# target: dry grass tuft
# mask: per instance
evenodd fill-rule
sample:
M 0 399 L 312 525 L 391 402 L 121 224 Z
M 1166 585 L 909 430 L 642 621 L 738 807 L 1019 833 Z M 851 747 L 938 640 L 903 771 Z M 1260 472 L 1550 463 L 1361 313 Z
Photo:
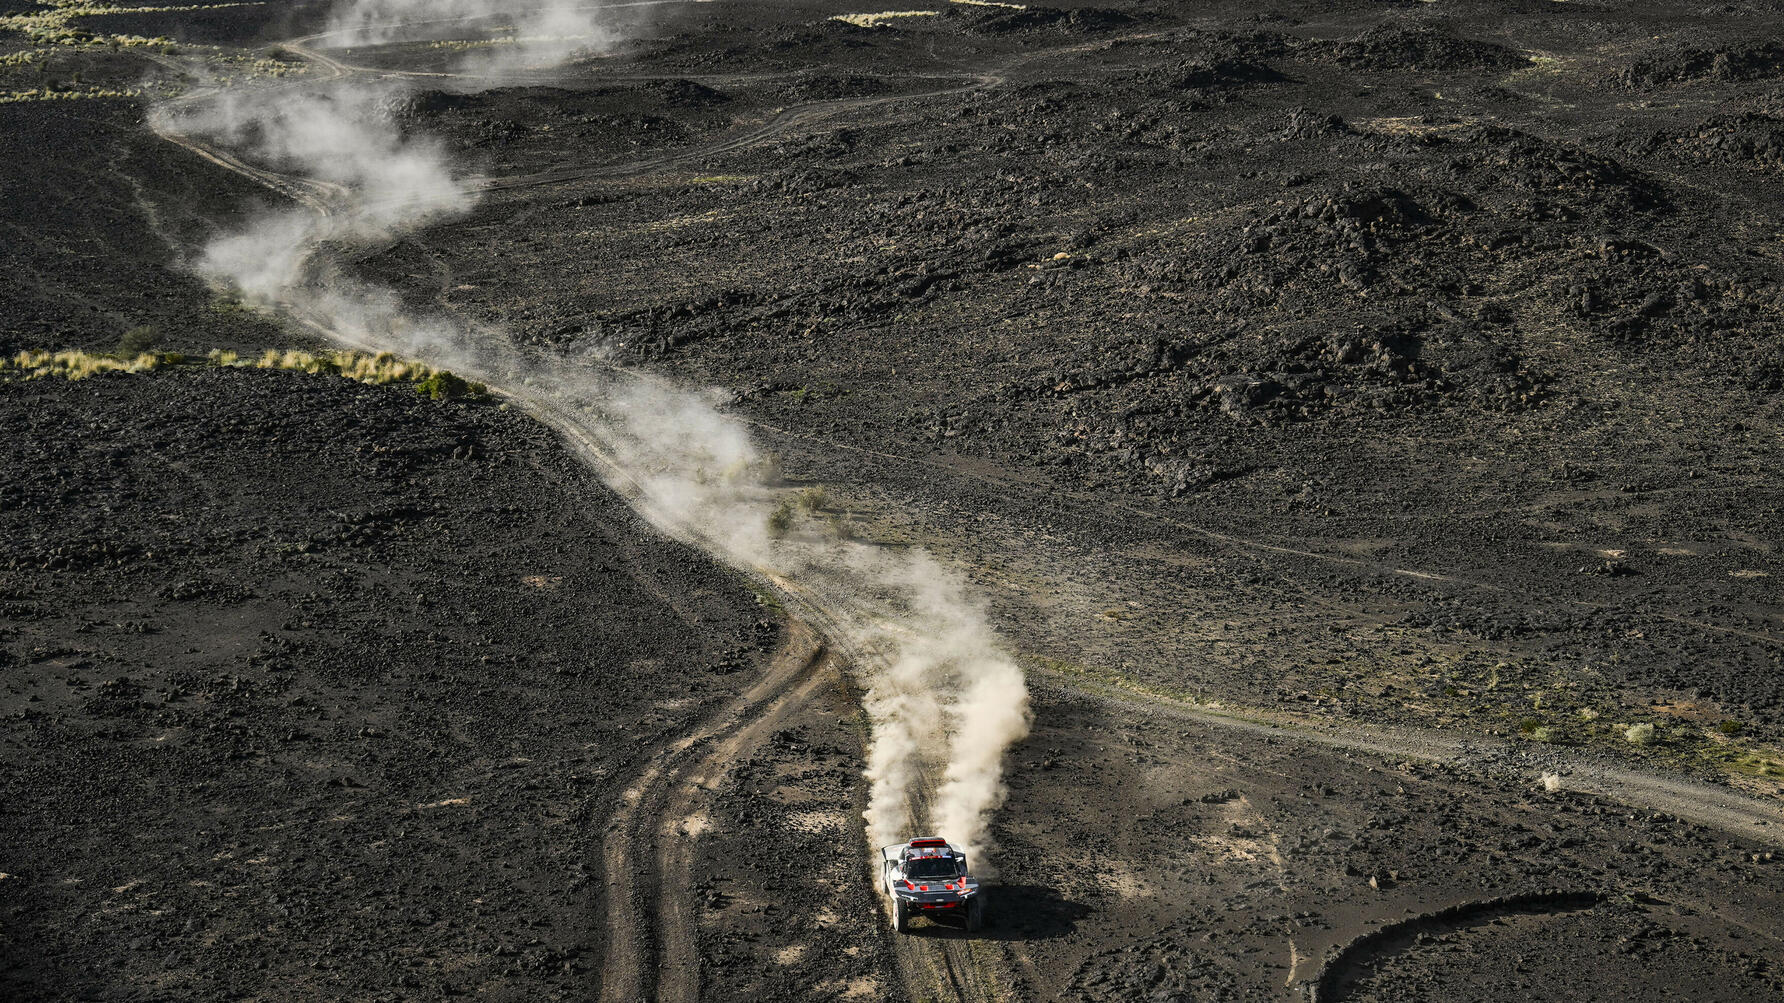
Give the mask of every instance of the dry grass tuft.
M 78 90 L 45 88 L 0 92 L 0 104 L 55 101 L 135 98 L 143 96 L 140 90 L 92 87 Z
M 432 377 L 439 371 L 422 363 L 401 359 L 388 352 L 371 355 L 353 352 L 335 353 L 335 364 L 341 375 L 361 382 L 380 385 L 396 382 L 422 382 Z
M 835 15 L 829 19 L 863 28 L 875 28 L 889 26 L 897 19 L 937 16 L 938 11 L 916 10 L 907 11 L 887 11 L 875 13 L 858 13 Z
M 213 349 L 201 360 L 192 360 L 195 364 L 223 368 L 250 368 L 334 375 L 372 385 L 411 384 L 437 401 L 487 397 L 487 388 L 421 362 L 405 359 L 388 352 L 371 354 L 352 351 L 317 353 L 299 350 L 267 350 L 257 360 L 245 361 L 233 350 Z M 189 360 L 176 353 L 143 352 L 112 354 L 72 351 L 22 351 L 10 358 L 0 358 L 0 375 L 17 374 L 28 380 L 52 376 L 75 380 L 106 372 L 142 373 L 168 365 L 185 365 Z
M 80 380 L 103 372 L 127 372 L 134 373 L 152 371 L 167 361 L 163 356 L 145 351 L 129 358 L 75 350 L 57 352 L 41 351 L 21 351 L 8 360 L 0 361 L 0 371 L 11 370 L 21 373 L 26 381 L 54 376 L 70 380 Z

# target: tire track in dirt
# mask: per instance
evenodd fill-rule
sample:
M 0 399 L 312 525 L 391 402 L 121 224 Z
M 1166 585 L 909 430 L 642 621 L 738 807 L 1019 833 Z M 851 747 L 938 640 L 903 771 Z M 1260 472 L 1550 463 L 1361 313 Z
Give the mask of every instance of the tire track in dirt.
M 881 934 L 889 939 L 905 986 L 913 998 L 970 1001 L 998 1001 L 1015 999 L 1005 958 L 992 959 L 980 946 L 989 943 L 957 927 L 940 925 L 930 919 L 902 934 L 891 931 L 889 916 Z M 919 771 L 920 778 L 910 797 L 913 819 L 928 819 L 930 807 L 926 792 L 940 784 L 931 767 Z M 985 890 L 987 895 L 996 895 L 995 884 Z M 871 855 L 875 848 L 870 848 L 869 869 L 874 866 Z M 876 882 L 876 894 L 883 899 Z
M 659 953 L 663 981 L 655 988 L 660 999 L 692 1000 L 698 997 L 698 965 L 693 937 L 690 847 L 685 843 L 687 821 L 693 817 L 693 794 L 711 791 L 720 777 L 702 769 L 683 788 L 678 810 L 661 809 L 657 833 L 662 851 L 660 874 L 671 875 L 658 899 L 663 948 Z M 892 934 L 889 925 L 881 928 L 895 955 L 903 981 L 912 998 L 992 1002 L 1015 998 L 994 983 L 1011 984 L 1002 969 L 994 977 L 963 932 L 947 930 L 953 936 L 913 936 Z M 797 615 L 789 613 L 788 622 L 814 631 L 857 669 L 875 664 L 882 656 L 853 642 L 849 621 L 872 617 L 872 611 L 858 611 L 853 596 L 826 596 L 801 583 L 759 568 L 758 572 L 780 591 Z M 643 488 L 609 455 L 592 433 L 550 402 L 493 387 L 561 433 L 610 484 L 628 484 L 640 492 Z M 715 764 L 733 761 L 749 742 L 760 743 L 777 722 L 800 707 L 824 677 L 810 669 L 806 682 L 758 712 L 759 721 L 712 752 L 704 761 Z M 610 929 L 638 931 L 641 918 L 622 904 L 610 920 Z M 643 990 L 642 982 L 621 979 L 611 996 L 604 988 L 602 1003 L 630 1001 L 623 993 Z M 860 842 L 860 873 L 872 881 L 872 849 Z M 929 808 L 920 791 L 913 793 L 913 817 L 924 817 Z M 643 960 L 649 952 L 630 950 L 627 957 Z M 934 786 L 934 777 L 926 773 L 923 786 Z M 651 784 L 661 779 L 652 773 Z
M 607 823 L 601 855 L 607 908 L 599 999 L 605 1003 L 629 1003 L 646 998 L 681 1001 L 698 999 L 699 981 L 687 824 L 728 763 L 753 743 L 759 743 L 822 684 L 825 648 L 815 632 L 796 619 L 788 620 L 787 636 L 766 673 L 751 687 L 673 743 L 657 750 L 631 786 L 622 794 Z
M 346 193 L 340 186 L 253 167 L 233 155 L 167 129 L 162 123 L 152 118 L 148 124 L 158 137 L 183 148 L 207 161 L 248 178 L 324 216 L 332 215 L 334 203 Z
M 889 104 L 962 95 L 1001 83 L 1002 77 L 984 74 L 965 85 L 918 93 L 870 98 L 841 99 L 808 103 L 783 110 L 760 126 L 686 150 L 668 153 L 657 157 L 617 164 L 543 172 L 538 174 L 474 180 L 470 186 L 475 191 L 508 190 L 608 177 L 622 177 L 672 168 L 712 156 L 756 145 L 797 127 L 841 114 Z
M 800 126 L 849 112 L 859 112 L 878 107 L 964 95 L 1001 86 L 1015 67 L 1031 62 L 1099 49 L 1115 42 L 1128 42 L 1155 38 L 1158 33 L 1150 32 L 1117 37 L 1092 43 L 1082 43 L 1039 50 L 1016 57 L 999 69 L 979 72 L 965 71 L 951 77 L 938 77 L 933 74 L 907 74 L 899 79 L 969 79 L 968 83 L 936 90 L 867 98 L 848 98 L 810 102 L 785 109 L 760 126 L 686 150 L 619 164 L 569 169 L 503 178 L 480 178 L 472 184 L 476 191 L 508 190 L 606 177 L 621 177 L 679 166 L 703 158 L 753 146 Z M 685 74 L 664 79 L 688 79 Z M 651 77 L 628 77 L 619 79 L 655 79 Z
M 1138 687 L 1080 679 L 1043 667 L 1027 665 L 1024 670 L 1089 698 L 1142 713 L 1160 714 L 1212 727 L 1299 744 L 1314 745 L 1383 758 L 1425 760 L 1488 774 L 1510 775 L 1534 782 L 1544 772 L 1557 772 L 1563 789 L 1603 797 L 1632 807 L 1663 812 L 1748 839 L 1784 847 L 1784 807 L 1774 801 L 1699 782 L 1611 766 L 1584 755 L 1572 755 L 1551 749 L 1531 750 L 1491 736 L 1450 734 L 1399 726 L 1336 725 L 1256 711 L 1224 713 Z
M 1605 899 L 1599 892 L 1555 890 L 1527 893 L 1467 902 L 1393 922 L 1359 936 L 1335 950 L 1305 987 L 1309 1003 L 1335 1003 L 1346 996 L 1351 984 L 1378 960 L 1412 945 L 1418 935 L 1483 925 L 1505 917 L 1530 915 L 1545 916 L 1592 909 Z
M 740 751 L 759 742 L 816 690 L 824 660 L 822 643 L 800 619 L 789 618 L 789 639 L 759 683 L 675 743 L 656 751 L 620 798 L 608 820 L 602 848 L 606 917 L 599 998 L 605 1003 L 626 1003 L 646 997 L 691 1001 L 699 996 L 699 971 L 692 900 L 690 826 L 700 802 Z M 1004 76 L 982 73 L 965 85 L 921 93 L 812 103 L 784 110 L 760 126 L 692 149 L 637 161 L 510 178 L 476 180 L 471 187 L 484 191 L 530 187 L 596 177 L 644 173 L 751 146 L 822 118 L 897 103 L 960 95 L 1002 84 Z M 907 989 L 918 997 L 989 1001 L 1012 998 L 995 983 L 1010 984 L 1002 965 L 995 973 L 972 941 L 959 936 L 892 938 Z M 155 124 L 156 135 L 327 216 L 347 193 L 336 186 L 253 167 L 231 154 Z M 560 402 L 492 386 L 562 434 L 610 484 L 637 482 L 606 453 L 593 430 L 582 427 Z M 848 636 L 834 607 L 847 608 L 850 597 L 824 597 L 791 581 L 768 576 L 836 640 Z M 336 78 L 374 71 L 344 63 L 305 46 L 314 36 L 288 46 Z M 285 303 L 291 316 L 336 342 L 374 351 L 380 346 L 356 344 L 319 319 Z M 699 750 L 726 734 L 704 757 L 693 759 Z M 1017 60 L 1025 62 L 1050 54 L 1037 51 Z M 1049 51 L 1078 52 L 1088 46 L 1071 46 Z M 873 664 L 865 651 L 860 664 Z
M 692 842 L 706 813 L 703 808 L 736 763 L 746 759 L 789 719 L 804 709 L 822 689 L 835 683 L 835 667 L 821 638 L 800 620 L 788 620 L 789 639 L 782 657 L 799 666 L 771 700 L 733 717 L 723 737 L 709 743 L 704 756 L 680 772 L 657 828 L 659 888 L 658 892 L 659 980 L 657 1000 L 690 1003 L 700 998 L 699 958 L 697 949 L 695 899 L 692 874 Z

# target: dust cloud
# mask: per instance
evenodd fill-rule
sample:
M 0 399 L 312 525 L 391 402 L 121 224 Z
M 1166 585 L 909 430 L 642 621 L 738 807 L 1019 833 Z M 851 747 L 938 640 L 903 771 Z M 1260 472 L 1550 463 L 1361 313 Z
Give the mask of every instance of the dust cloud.
M 1002 762 L 1009 748 L 1027 734 L 1030 717 L 1024 674 L 1007 654 L 965 578 L 921 551 L 891 551 L 838 537 L 817 519 L 797 515 L 789 489 L 741 422 L 719 410 L 718 396 L 616 368 L 598 356 L 568 357 L 520 351 L 501 330 L 408 309 L 396 294 L 341 273 L 329 248 L 381 240 L 472 210 L 476 199 L 441 142 L 405 129 L 399 112 L 412 95 L 400 84 L 348 75 L 333 80 L 199 95 L 157 109 L 156 128 L 219 148 L 272 175 L 262 178 L 310 205 L 268 214 L 209 245 L 195 266 L 206 277 L 354 348 L 413 356 L 499 388 L 564 433 L 599 473 L 657 528 L 730 563 L 773 579 L 853 657 L 873 731 L 867 762 L 867 834 L 876 846 L 908 839 L 920 824 L 959 845 L 988 873 L 989 821 L 1005 797 Z M 558 62 L 621 37 L 597 8 L 574 4 L 502 4 L 488 0 L 357 0 L 340 6 L 332 21 L 337 38 L 364 43 L 437 36 L 453 22 L 476 21 L 527 67 Z M 466 55 L 468 73 L 490 65 L 487 51 Z
M 488 36 L 467 42 L 460 70 L 467 75 L 500 77 L 518 71 L 551 68 L 577 56 L 604 54 L 625 37 L 629 24 L 619 20 L 624 9 L 656 5 L 631 3 L 600 5 L 570 0 L 370 0 L 350 0 L 337 6 L 330 16 L 326 40 L 336 46 L 362 46 L 436 38 L 463 39 L 469 29 Z

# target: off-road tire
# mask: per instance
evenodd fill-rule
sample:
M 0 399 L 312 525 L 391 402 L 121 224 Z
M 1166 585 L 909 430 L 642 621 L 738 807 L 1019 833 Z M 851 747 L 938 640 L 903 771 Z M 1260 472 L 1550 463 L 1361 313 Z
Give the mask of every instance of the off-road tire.
M 965 927 L 968 932 L 977 932 L 984 927 L 984 912 L 983 903 L 980 899 L 974 898 L 968 902 L 965 913 Z
M 909 909 L 905 901 L 894 897 L 893 906 L 893 927 L 895 931 L 902 933 L 908 931 L 910 919 Z

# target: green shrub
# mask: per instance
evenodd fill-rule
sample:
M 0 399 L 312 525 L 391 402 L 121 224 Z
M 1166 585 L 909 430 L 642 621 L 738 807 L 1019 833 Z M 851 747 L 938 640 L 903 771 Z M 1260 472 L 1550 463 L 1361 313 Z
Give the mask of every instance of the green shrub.
M 792 526 L 795 516 L 795 509 L 792 500 L 783 500 L 770 514 L 767 519 L 767 528 L 771 537 L 778 539 L 785 536 Z
M 1731 736 L 1739 735 L 1745 730 L 1745 726 L 1742 722 L 1734 720 L 1723 720 L 1717 726 L 1717 730 L 1724 735 Z
M 1640 747 L 1651 744 L 1655 737 L 1655 726 L 1650 723 L 1639 723 L 1628 726 L 1624 731 L 1625 740 Z
M 142 325 L 130 329 L 121 336 L 117 344 L 117 354 L 126 357 L 132 357 L 152 350 L 162 342 L 162 335 L 159 329 L 152 325 Z
M 440 370 L 415 384 L 416 391 L 437 402 L 445 402 L 471 398 L 481 397 L 487 394 L 487 388 L 481 384 L 468 381 L 448 371 Z

